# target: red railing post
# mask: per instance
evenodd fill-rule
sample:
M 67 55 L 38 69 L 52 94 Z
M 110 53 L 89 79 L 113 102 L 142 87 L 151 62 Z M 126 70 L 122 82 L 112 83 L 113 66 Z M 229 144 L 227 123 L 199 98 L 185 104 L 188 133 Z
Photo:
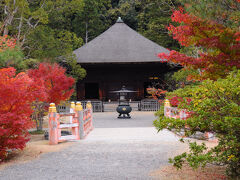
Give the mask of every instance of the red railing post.
M 49 144 L 54 145 L 64 141 L 71 140 L 75 140 L 84 139 L 93 128 L 92 117 L 92 106 L 90 102 L 88 102 L 85 110 L 84 111 L 80 101 L 75 104 L 76 103 L 72 102 L 71 103 L 70 113 L 62 113 L 58 114 L 56 111 L 55 103 L 51 103 L 49 109 Z M 62 136 L 61 135 L 61 129 L 63 129 L 64 128 L 71 128 L 72 135 Z M 60 124 L 60 120 L 59 122 L 60 117 L 64 117 L 65 116 L 70 116 L 70 122 L 65 124 Z
M 88 110 L 88 116 L 90 123 L 89 121 L 90 130 L 93 130 L 93 121 L 92 123 L 93 117 L 92 119 L 93 115 L 92 117 L 93 113 L 93 111 L 91 102 L 89 101 L 88 100 L 86 107 Z
M 49 109 L 49 123 L 48 121 L 49 128 L 49 143 L 50 145 L 54 145 L 58 144 L 58 116 L 56 111 L 56 107 L 54 103 L 51 103 Z
M 171 114 L 170 110 L 171 104 L 170 106 L 170 102 L 167 98 L 164 103 L 164 116 L 167 117 L 171 117 L 170 114 Z
M 84 138 L 84 124 L 83 115 L 84 117 L 83 112 L 83 108 L 81 104 L 81 102 L 77 102 L 76 105 L 77 118 L 79 126 L 79 138 L 82 139 Z

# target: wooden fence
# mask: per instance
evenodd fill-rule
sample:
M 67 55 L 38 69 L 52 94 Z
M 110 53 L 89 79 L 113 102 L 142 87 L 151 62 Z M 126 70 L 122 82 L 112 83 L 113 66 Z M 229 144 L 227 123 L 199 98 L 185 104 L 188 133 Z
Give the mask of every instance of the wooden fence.
M 92 117 L 92 106 L 90 102 L 89 101 L 86 105 L 86 109 L 83 109 L 83 108 L 80 102 L 76 103 L 72 102 L 70 108 L 70 112 L 66 113 L 57 113 L 56 108 L 54 103 L 51 103 L 49 109 L 49 124 L 48 122 L 49 128 L 49 144 L 54 145 L 67 140 L 77 140 L 84 139 L 93 128 Z M 65 128 L 70 128 L 72 134 L 70 135 L 62 136 L 61 131 L 61 130 Z M 70 119 L 69 123 L 61 124 L 60 123 L 60 117 L 70 117 Z

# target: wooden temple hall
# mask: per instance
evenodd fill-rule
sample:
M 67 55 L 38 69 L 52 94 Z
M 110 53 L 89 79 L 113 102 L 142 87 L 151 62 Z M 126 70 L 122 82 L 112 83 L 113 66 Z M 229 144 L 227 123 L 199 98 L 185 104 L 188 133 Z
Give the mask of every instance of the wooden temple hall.
M 139 34 L 128 26 L 119 18 L 116 23 L 103 33 L 88 43 L 73 52 L 75 53 L 77 58 L 77 62 L 87 71 L 87 76 L 82 80 L 77 83 L 77 96 L 78 100 L 92 100 L 113 101 L 117 100 L 116 94 L 110 92 L 121 89 L 124 84 L 127 89 L 137 91 L 136 93 L 131 93 L 129 98 L 133 101 L 139 101 L 150 95 L 145 90 L 155 81 L 161 81 L 165 73 L 170 71 L 170 67 L 165 63 L 161 63 L 161 61 L 156 55 L 163 52 L 168 53 L 169 51 Z

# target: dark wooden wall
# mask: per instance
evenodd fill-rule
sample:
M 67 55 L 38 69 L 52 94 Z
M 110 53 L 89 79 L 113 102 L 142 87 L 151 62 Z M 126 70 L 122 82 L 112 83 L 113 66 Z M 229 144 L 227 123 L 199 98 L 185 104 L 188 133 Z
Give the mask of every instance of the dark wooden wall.
M 106 101 L 110 99 L 113 100 L 117 100 L 117 95 L 110 91 L 120 90 L 123 85 L 125 85 L 127 89 L 138 91 L 137 93 L 132 93 L 128 96 L 133 100 L 139 100 L 144 99 L 144 84 L 150 83 L 152 81 L 157 81 L 161 82 L 164 78 L 164 74 L 170 71 L 175 71 L 171 68 L 165 63 L 143 63 L 119 64 L 113 63 L 115 64 L 82 64 L 82 67 L 86 69 L 87 75 L 85 79 L 77 83 L 77 94 L 78 100 L 82 100 L 86 99 L 87 92 L 85 92 L 85 83 L 97 83 L 99 87 L 98 93 L 99 97 L 98 99 Z M 149 77 L 158 77 L 159 79 L 154 80 Z

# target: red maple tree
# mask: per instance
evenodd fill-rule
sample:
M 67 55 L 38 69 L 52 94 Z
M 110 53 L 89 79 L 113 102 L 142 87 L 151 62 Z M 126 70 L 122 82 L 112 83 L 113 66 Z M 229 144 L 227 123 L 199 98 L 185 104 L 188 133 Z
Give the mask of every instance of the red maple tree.
M 38 96 L 43 96 L 41 87 L 38 86 L 28 75 L 24 73 L 20 73 L 16 75 L 16 70 L 13 68 L 4 68 L 0 70 L 0 162 L 5 159 L 9 151 L 16 149 L 23 149 L 26 143 L 29 139 L 28 129 L 32 127 L 33 125 L 32 121 L 30 117 L 32 113 L 32 109 L 31 107 L 32 103 L 36 98 Z
M 16 75 L 16 71 L 13 67 L 0 69 L 0 162 L 6 158 L 9 151 L 19 149 L 23 149 L 26 143 L 29 139 L 28 129 L 33 127 L 33 122 L 31 118 L 33 112 L 41 116 L 40 118 L 42 121 L 43 113 L 41 112 L 45 112 L 44 106 L 36 106 L 48 103 L 53 102 L 57 104 L 61 101 L 69 98 L 73 92 L 72 87 L 74 83 L 74 78 L 65 76 L 65 69 L 56 64 L 53 65 L 45 63 L 40 64 L 38 69 L 33 69 L 28 71 L 28 74 L 22 72 Z M 35 107 L 34 111 L 32 107 Z
M 72 89 L 74 82 L 74 78 L 66 76 L 66 69 L 55 63 L 53 64 L 45 63 L 41 63 L 37 69 L 30 69 L 28 72 L 29 77 L 31 77 L 34 81 L 38 81 L 39 83 L 43 83 L 47 97 L 41 100 L 51 103 L 59 104 L 62 101 L 66 100 L 71 96 L 74 91 L 74 89 Z
M 181 65 L 186 68 L 199 70 L 199 75 L 190 77 L 193 79 L 201 80 L 209 78 L 214 80 L 221 77 L 225 77 L 228 73 L 230 71 L 234 69 L 234 67 L 240 68 L 240 48 L 239 33 L 234 30 L 212 21 L 203 20 L 195 16 L 191 15 L 187 13 L 181 8 L 178 10 L 174 11 L 171 18 L 173 22 L 179 23 L 178 26 L 169 25 L 168 29 L 175 39 L 183 46 L 191 46 L 200 47 L 204 50 L 198 53 L 198 57 L 190 57 L 182 53 L 176 51 L 172 51 L 168 54 L 162 53 L 158 55 L 161 59 L 164 59 L 168 62 L 172 62 Z
M 49 104 L 49 103 L 53 103 L 58 104 L 62 101 L 64 101 L 70 98 L 70 97 L 74 91 L 73 87 L 74 83 L 74 79 L 71 77 L 67 77 L 65 73 L 66 69 L 57 64 L 41 63 L 37 69 L 31 69 L 28 71 L 28 75 L 38 84 L 42 87 L 44 88 L 44 90 L 45 96 L 40 97 L 33 103 L 34 113 L 33 115 L 36 122 L 36 126 L 38 130 L 42 130 L 42 126 L 44 113 L 45 113 Z

